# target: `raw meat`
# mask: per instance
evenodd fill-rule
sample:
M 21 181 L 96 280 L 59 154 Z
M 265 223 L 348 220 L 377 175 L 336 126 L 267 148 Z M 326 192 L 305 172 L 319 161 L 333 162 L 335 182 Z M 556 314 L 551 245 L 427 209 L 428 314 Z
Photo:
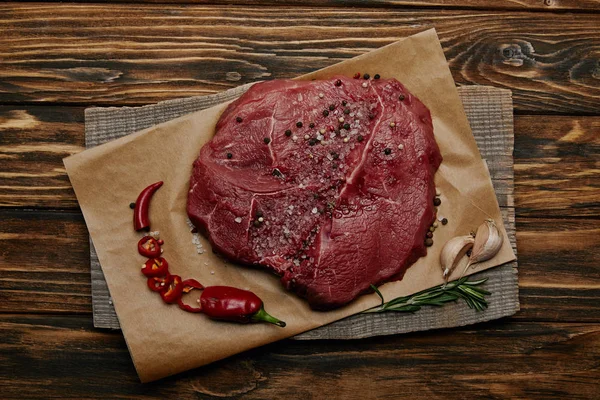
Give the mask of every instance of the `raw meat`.
M 433 178 L 442 158 L 434 138 L 430 111 L 396 79 L 362 80 L 339 76 L 329 80 L 313 81 L 278 80 L 256 84 L 225 110 L 217 124 L 214 138 L 202 148 L 193 166 L 187 208 L 191 221 L 209 237 L 214 250 L 237 262 L 265 267 L 279 275 L 286 288 L 307 299 L 312 309 L 332 309 L 346 304 L 375 285 L 391 280 L 401 279 L 406 269 L 426 253 L 425 236 L 435 217 L 433 202 L 435 191 Z

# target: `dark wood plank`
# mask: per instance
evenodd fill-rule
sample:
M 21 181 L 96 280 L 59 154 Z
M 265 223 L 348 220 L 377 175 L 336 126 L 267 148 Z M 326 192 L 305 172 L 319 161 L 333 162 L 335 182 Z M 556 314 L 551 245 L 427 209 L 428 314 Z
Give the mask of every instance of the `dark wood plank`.
M 570 11 L 598 11 L 600 7 L 600 0 L 506 0 L 502 1 L 490 0 L 370 0 L 74 0 L 78 3 L 155 3 L 186 4 L 254 5 L 265 6 L 270 5 L 288 7 L 293 6 L 346 7 L 350 6 L 367 7 L 405 7 L 450 8 L 473 9 L 500 10 Z
M 52 397 L 85 398 L 211 398 L 232 396 L 243 399 L 290 398 L 317 399 L 325 395 L 331 399 L 355 398 L 359 394 L 368 398 L 394 398 L 407 397 L 415 399 L 480 398 L 508 399 L 513 398 L 544 398 L 595 399 L 600 389 L 598 378 L 598 360 L 600 356 L 600 324 L 529 323 L 500 321 L 465 328 L 350 341 L 332 341 L 298 342 L 286 340 L 244 353 L 216 363 L 150 384 L 142 385 L 138 380 L 121 334 L 94 330 L 88 317 L 78 317 L 1 315 L 0 322 L 1 343 L 0 378 L 4 398 L 48 398 Z
M 0 255 L 2 262 L 0 266 L 0 313 L 91 313 L 91 302 L 89 248 L 87 232 L 82 216 L 77 213 L 11 210 L 0 210 Z M 600 322 L 600 230 L 600 222 L 581 219 L 564 219 L 522 218 L 517 220 L 517 240 L 519 259 L 519 271 L 521 310 L 515 318 L 522 320 L 557 321 L 579 321 Z
M 599 172 L 598 165 L 600 161 L 600 138 L 597 134 L 600 126 L 600 117 L 547 117 L 515 115 L 515 199 L 517 216 L 600 217 L 600 188 L 595 177 Z M 0 159 L 3 163 L 3 168 L 0 172 L 0 207 L 78 208 L 77 203 L 62 162 L 62 158 L 84 149 L 83 109 L 78 107 L 16 106 L 0 106 Z
M 241 7 L 179 5 L 112 5 L 109 13 L 105 5 L 8 3 L 0 7 L 0 28 L 4 33 L 0 39 L 0 77 L 0 103 L 55 102 L 75 104 L 145 104 L 172 98 L 213 93 L 241 84 L 262 79 L 288 78 L 336 63 L 433 26 L 437 29 L 455 79 L 459 84 L 482 84 L 513 89 L 516 110 L 549 113 L 600 114 L 600 90 L 598 86 L 598 51 L 600 47 L 600 26 L 597 15 L 578 13 L 491 12 L 451 10 L 377 8 L 373 9 L 347 8 Z
M 72 313 L 91 313 L 91 287 L 89 265 L 89 250 L 88 233 L 82 214 L 73 212 L 56 212 L 10 211 L 0 211 L 0 304 L 0 312 Z
M 600 215 L 600 117 L 583 118 L 543 116 L 516 116 L 515 121 L 515 203 L 518 215 L 535 215 L 540 211 L 546 215 L 595 216 Z M 560 169 L 559 177 L 555 174 Z
M 553 320 L 560 315 L 559 321 L 596 321 L 600 316 L 600 236 L 600 220 L 573 220 L 521 219 L 517 219 L 517 240 L 519 271 L 519 285 L 521 304 L 521 311 L 516 317 L 525 320 Z
M 0 162 L 2 166 L 0 173 L 0 206 L 16 207 L 77 208 L 77 202 L 61 159 L 84 150 L 84 123 L 83 108 L 71 107 L 29 107 L 25 108 L 6 106 L 0 106 Z

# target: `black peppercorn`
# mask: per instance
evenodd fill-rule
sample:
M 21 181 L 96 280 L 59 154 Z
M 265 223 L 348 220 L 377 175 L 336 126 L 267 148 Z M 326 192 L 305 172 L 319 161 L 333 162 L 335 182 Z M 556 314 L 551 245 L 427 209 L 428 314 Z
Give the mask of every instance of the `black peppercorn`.
M 428 247 L 431 247 L 433 244 L 433 240 L 431 238 L 427 238 L 425 241 L 425 245 Z
M 315 138 L 311 138 L 309 141 L 309 145 L 312 146 L 314 146 L 316 144 L 317 140 Z
M 328 110 L 324 110 L 323 112 L 323 116 L 327 117 L 329 115 L 329 111 Z
M 434 198 L 433 202 L 434 206 L 439 206 L 441 203 L 441 199 L 439 197 L 435 197 L 437 198 Z
M 393 151 L 389 148 L 385 148 L 384 151 L 384 152 L 386 155 L 390 155 L 392 152 Z
M 379 74 L 375 74 L 374 77 L 374 79 L 377 79 L 375 80 L 380 79 L 380 75 Z
M 239 123 L 241 123 L 243 121 L 242 117 L 238 117 L 240 116 L 236 117 L 236 121 Z
M 362 135 L 358 135 L 357 137 L 357 141 L 360 142 L 362 142 L 364 138 L 363 137 Z
M 346 106 L 347 105 L 347 101 L 343 100 L 342 103 L 343 106 Z
M 130 203 L 129 207 L 132 209 L 136 208 L 135 207 L 135 203 L 133 202 L 131 203 Z
M 255 216 L 256 214 L 256 218 L 264 217 L 263 216 L 263 212 L 259 210 L 257 210 Z
M 402 101 L 406 98 L 405 97 L 402 93 L 399 97 L 399 100 Z
M 265 144 L 269 144 L 271 140 L 269 139 L 271 138 L 266 137 L 264 138 L 263 139 L 263 140 Z
M 260 227 L 261 223 L 259 222 L 261 221 L 255 220 L 254 219 L 253 224 L 255 227 Z
M 350 112 L 350 109 L 346 108 L 344 111 L 344 114 L 350 114 L 351 110 Z
M 447 218 L 443 218 L 441 222 L 443 224 L 441 225 L 446 225 L 448 223 L 448 219 Z
M 332 105 L 329 105 L 329 110 L 332 111 L 335 109 L 335 105 L 334 104 L 330 104 Z
M 299 120 L 296 124 L 297 127 L 299 128 L 303 126 L 303 123 L 300 121 Z
M 285 131 L 285 135 L 288 137 L 290 137 L 292 135 L 292 131 L 288 129 L 288 130 Z
M 227 153 L 226 155 L 228 159 L 231 159 L 233 156 L 233 154 L 231 153 Z
M 314 128 L 315 126 L 315 124 L 311 122 L 309 125 L 309 128 Z
M 335 81 L 335 86 L 339 87 L 340 86 L 342 85 L 342 81 L 339 79 Z
M 367 80 L 370 78 L 370 75 L 366 73 L 363 75 L 363 77 L 366 81 Z
M 345 130 L 349 130 L 350 129 L 350 125 L 349 123 L 345 123 L 343 126 L 343 127 Z

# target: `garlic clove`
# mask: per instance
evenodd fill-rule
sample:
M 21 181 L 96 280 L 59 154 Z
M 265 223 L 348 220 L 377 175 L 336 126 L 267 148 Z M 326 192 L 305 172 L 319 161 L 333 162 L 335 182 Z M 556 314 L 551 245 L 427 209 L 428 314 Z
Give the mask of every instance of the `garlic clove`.
M 460 261 L 473 246 L 475 241 L 474 237 L 470 236 L 458 236 L 451 239 L 445 244 L 440 254 L 440 262 L 443 273 L 443 279 L 447 282 L 450 275 L 453 271 Z
M 501 248 L 503 243 L 503 236 L 492 219 L 488 219 L 478 227 L 476 234 L 472 253 L 470 257 L 470 264 L 473 264 L 489 260 L 497 254 Z
M 488 219 L 478 227 L 475 235 L 475 239 L 472 252 L 469 258 L 469 262 L 465 268 L 461 276 L 461 278 L 472 265 L 491 259 L 499 252 L 503 244 L 503 236 L 492 219 Z

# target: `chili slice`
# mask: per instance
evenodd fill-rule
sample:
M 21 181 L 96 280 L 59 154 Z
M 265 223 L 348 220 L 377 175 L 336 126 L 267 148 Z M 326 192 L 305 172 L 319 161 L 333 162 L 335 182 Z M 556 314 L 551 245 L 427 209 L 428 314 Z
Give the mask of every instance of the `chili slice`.
M 138 243 L 138 252 L 143 256 L 150 258 L 154 258 L 158 257 L 161 253 L 161 247 L 158 243 L 157 240 L 150 236 L 144 236 Z
M 194 289 L 198 289 L 200 290 L 204 289 L 204 286 L 194 279 L 187 279 L 182 282 L 183 286 L 183 291 L 184 293 L 188 293 Z
M 150 201 L 154 193 L 163 185 L 163 181 L 159 181 L 149 186 L 142 190 L 137 199 L 135 203 L 133 220 L 134 224 L 134 229 L 138 231 L 146 229 L 149 229 L 150 225 L 149 216 L 148 214 Z
M 167 286 L 167 289 L 163 291 L 160 291 L 160 295 L 165 302 L 171 304 L 177 302 L 180 298 L 183 292 L 183 285 L 181 277 L 177 275 L 171 275 L 172 279 Z
M 168 273 L 168 263 L 163 257 L 160 257 L 147 260 L 143 267 L 141 271 L 146 277 L 154 277 L 163 276 Z
M 153 277 L 148 279 L 147 282 L 149 289 L 155 292 L 159 292 L 167 290 L 168 286 L 173 278 L 167 272 L 167 275 L 163 277 Z
M 203 285 L 202 285 L 197 281 L 193 279 L 187 279 L 182 282 L 183 286 L 183 294 L 186 294 L 190 292 L 195 289 L 204 289 Z M 183 296 L 178 299 L 178 304 L 181 309 L 188 312 L 195 313 L 202 313 L 202 307 L 195 307 L 188 305 L 183 302 Z

